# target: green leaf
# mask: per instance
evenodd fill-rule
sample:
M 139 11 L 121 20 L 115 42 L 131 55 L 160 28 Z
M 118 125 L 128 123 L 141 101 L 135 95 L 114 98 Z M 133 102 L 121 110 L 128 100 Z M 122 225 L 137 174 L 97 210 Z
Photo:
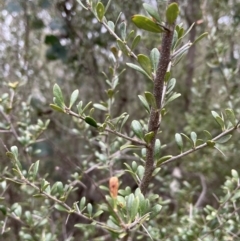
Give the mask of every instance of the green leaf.
M 158 65 L 160 58 L 160 53 L 158 49 L 156 48 L 155 48 L 151 50 L 150 54 L 150 58 L 152 66 L 154 73 L 156 73 L 158 66 Z
M 239 176 L 237 171 L 233 169 L 231 171 L 231 175 L 234 177 L 232 178 L 239 179 Z
M 132 163 L 132 169 L 135 173 L 137 170 L 138 165 L 137 164 L 134 160 Z
M 131 46 L 131 50 L 134 50 L 138 45 L 141 39 L 141 36 L 139 35 L 137 35 L 134 39 Z
M 79 94 L 79 90 L 77 90 L 73 91 L 73 93 L 71 94 L 69 108 L 70 110 L 72 106 L 73 106 L 77 99 Z
M 142 126 L 139 121 L 135 120 L 133 120 L 131 124 L 132 129 L 134 133 L 138 138 L 143 139 L 143 135 L 144 137 Z
M 132 203 L 132 205 L 130 211 L 130 218 L 132 221 L 135 220 L 136 217 L 138 212 L 139 204 L 139 198 L 137 197 L 135 197 Z
M 126 203 L 126 208 L 128 216 L 128 221 L 130 224 L 133 220 L 131 215 L 132 211 L 131 211 L 134 201 L 135 197 L 134 199 L 134 195 L 132 192 L 128 197 Z
M 149 92 L 145 91 L 145 97 L 149 105 L 155 109 L 157 109 L 157 106 L 155 98 L 151 92 Z
M 152 6 L 152 5 L 145 3 L 144 2 L 143 6 L 145 10 L 146 10 L 148 14 L 159 22 L 161 22 L 161 19 L 157 10 L 157 8 Z
M 129 54 L 128 50 L 126 46 L 121 40 L 117 40 L 117 43 L 120 50 L 127 56 L 129 56 Z
M 176 80 L 177 79 L 173 78 L 169 81 L 168 80 L 167 87 L 166 94 L 168 94 L 172 91 L 176 84 Z
M 130 63 L 126 63 L 126 65 L 130 67 L 131 68 L 132 68 L 141 73 L 145 75 L 148 79 L 152 80 L 152 79 L 148 74 L 147 72 L 142 69 L 142 68 L 137 65 Z
M 103 16 L 104 18 L 105 9 L 103 4 L 101 3 L 103 2 L 98 2 L 97 6 L 96 7 L 97 16 L 100 22 L 101 20 L 102 22 Z
M 138 62 L 142 68 L 146 71 L 149 76 L 151 76 L 152 72 L 151 62 L 149 58 L 145 55 L 141 54 L 140 53 L 137 57 Z
M 101 215 L 104 211 L 102 210 L 98 210 L 93 216 L 93 218 L 95 218 Z
M 183 148 L 183 141 L 181 135 L 178 133 L 175 134 L 175 139 L 178 146 L 181 152 L 182 152 Z
M 181 94 L 179 93 L 174 93 L 166 100 L 165 105 L 166 105 L 171 102 L 177 98 L 181 96 Z
M 101 104 L 95 103 L 97 104 L 93 104 L 94 107 L 100 110 L 107 111 L 108 111 L 108 108 L 105 106 Z
M 150 132 L 145 134 L 144 139 L 148 145 L 150 142 L 151 142 L 154 136 L 154 132 L 152 131 Z
M 83 210 L 85 207 L 86 201 L 86 197 L 82 197 L 79 205 L 80 211 L 84 211 Z
M 157 167 L 161 166 L 161 165 L 163 162 L 168 160 L 172 158 L 174 156 L 170 155 L 168 155 L 161 157 L 158 161 L 157 159 L 156 165 Z
M 139 165 L 137 169 L 137 173 L 140 179 L 141 181 L 142 179 L 144 174 L 145 168 L 141 165 Z
M 65 106 L 63 97 L 62 92 L 60 88 L 57 84 L 54 84 L 53 89 L 53 94 L 55 98 L 56 102 L 55 102 L 60 108 L 64 109 Z
M 213 111 L 211 111 L 212 115 L 216 121 L 220 126 L 222 129 L 223 131 L 225 129 L 224 120 L 219 116 L 217 112 Z
M 139 98 L 144 107 L 147 111 L 149 114 L 150 112 L 150 107 L 147 101 L 143 96 L 139 95 L 138 96 Z
M 112 21 L 108 21 L 108 23 L 107 23 L 110 29 L 114 32 L 115 28 L 115 26 L 113 22 Z
M 157 204 L 151 209 L 151 213 L 150 218 L 152 218 L 152 219 L 156 217 L 158 215 L 159 215 L 162 208 L 162 205 L 158 204 Z
M 169 24 L 173 24 L 177 18 L 179 14 L 179 8 L 177 3 L 172 3 L 168 5 L 166 12 L 166 17 L 167 21 Z
M 194 132 L 190 132 L 192 133 L 190 135 L 193 142 L 194 148 L 196 146 L 197 136 L 198 135 Z
M 129 117 L 129 113 L 128 115 L 127 113 L 122 122 L 119 130 L 121 131 L 122 129 Z
M 92 212 L 93 208 L 91 203 L 88 203 L 87 206 L 87 210 L 89 215 L 92 216 Z
M 212 147 L 217 150 L 225 157 L 227 156 L 216 146 Z
M 194 41 L 192 44 L 195 44 L 205 37 L 208 36 L 208 32 L 205 32 L 203 33 L 195 40 Z
M 38 173 L 39 167 L 39 160 L 37 161 L 33 164 L 33 178 L 35 179 Z
M 138 28 L 143 29 L 147 31 L 157 33 L 161 33 L 165 31 L 157 25 L 154 21 L 147 17 L 142 15 L 133 15 L 132 20 L 133 22 Z
M 229 121 L 230 121 L 233 126 L 237 125 L 236 124 L 236 118 L 234 113 L 232 109 L 226 109 L 225 112 Z
M 69 212 L 68 211 L 66 208 L 59 204 L 55 204 L 54 207 L 56 209 L 59 211 L 65 212 Z
M 185 137 L 188 142 L 192 145 L 193 143 L 191 139 L 186 135 L 183 133 L 179 133 L 184 137 Z
M 120 150 L 123 150 L 129 148 L 129 149 L 136 148 L 142 148 L 139 146 L 127 144 L 123 145 L 120 147 Z
M 155 145 L 154 148 L 154 158 L 156 159 L 160 158 L 161 148 L 161 143 L 159 139 L 156 139 Z
M 12 146 L 10 149 L 13 154 L 16 160 L 17 158 L 18 160 L 18 147 L 16 146 Z
M 220 138 L 214 141 L 217 142 L 215 143 L 221 144 L 225 143 L 231 139 L 232 135 L 230 134 L 223 136 Z
M 120 28 L 121 37 L 125 42 L 126 38 L 126 22 L 124 21 L 120 24 L 119 28 Z
M 164 81 L 165 83 L 168 82 L 171 75 L 170 71 L 167 71 L 164 77 Z
M 127 40 L 132 39 L 134 37 L 135 31 L 133 30 L 132 29 L 128 35 L 127 34 L 126 41 L 129 41 Z
M 98 126 L 96 121 L 94 120 L 96 119 L 91 118 L 93 117 L 87 116 L 85 118 L 85 122 L 91 126 L 96 127 L 97 129 Z
M 65 113 L 63 109 L 58 106 L 54 104 L 50 104 L 50 106 L 53 110 L 63 113 Z
M 212 138 L 212 137 L 211 133 L 206 130 L 203 131 L 207 139 L 211 140 Z

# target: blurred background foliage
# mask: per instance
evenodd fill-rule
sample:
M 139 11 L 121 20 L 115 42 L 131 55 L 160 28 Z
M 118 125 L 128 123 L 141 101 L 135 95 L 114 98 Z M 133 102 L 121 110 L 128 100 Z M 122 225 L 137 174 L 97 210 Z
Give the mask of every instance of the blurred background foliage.
M 71 117 L 52 111 L 49 105 L 52 101 L 52 87 L 56 82 L 60 85 L 66 98 L 77 88 L 80 93 L 80 97 L 86 105 L 90 100 L 94 103 L 107 100 L 105 77 L 101 72 L 109 73 L 109 68 L 112 64 L 110 48 L 117 45 L 115 39 L 99 24 L 90 11 L 86 11 L 74 0 L 2 0 L 0 4 L 0 59 L 1 113 L 0 128 L 6 131 L 11 123 L 15 126 L 16 134 L 1 131 L 0 135 L 2 144 L 0 150 L 1 159 L 0 168 L 3 174 L 9 165 L 3 144 L 7 146 L 17 145 L 21 152 L 21 161 L 26 167 L 40 158 L 40 174 L 47 177 L 50 183 L 61 181 L 65 183 L 73 182 L 74 175 L 82 175 L 82 179 L 74 184 L 78 189 L 67 200 L 72 203 L 84 196 L 95 206 L 102 198 L 83 172 L 89 170 L 89 175 L 98 185 L 102 184 L 106 185 L 110 174 L 101 167 L 107 164 L 103 146 L 104 140 L 91 128 Z M 187 28 L 196 22 L 188 38 L 192 41 L 204 31 L 209 32 L 209 36 L 191 48 L 182 61 L 174 69 L 174 76 L 177 80 L 177 90 L 183 95 L 167 107 L 167 114 L 161 123 L 161 144 L 168 144 L 163 151 L 164 155 L 176 155 L 179 151 L 173 139 L 176 132 L 188 134 L 195 130 L 199 137 L 204 137 L 203 130 L 208 130 L 214 136 L 221 132 L 211 115 L 211 109 L 220 112 L 227 108 L 233 108 L 238 119 L 240 115 L 239 75 L 240 59 L 240 27 L 240 0 L 195 0 L 179 0 L 181 11 L 179 21 Z M 160 195 L 163 200 L 169 200 L 159 219 L 155 221 L 169 232 L 180 225 L 188 213 L 189 205 L 196 205 L 204 188 L 204 195 L 197 206 L 201 208 L 208 204 L 216 207 L 218 203 L 214 195 L 223 195 L 221 187 L 232 169 L 239 170 L 240 143 L 237 131 L 231 140 L 221 148 L 225 156 L 213 149 L 203 149 L 162 168 L 161 172 L 154 178 L 149 190 Z M 82 220 L 72 215 L 65 226 L 67 214 L 62 215 L 52 209 L 49 201 L 31 201 L 31 190 L 25 187 L 19 189 L 17 185 L 10 183 L 4 189 L 5 181 L 2 185 L 5 206 L 18 202 L 25 208 L 34 211 L 36 217 L 41 216 L 45 222 L 31 230 L 32 234 L 37 231 L 53 234 L 44 240 L 91 240 L 95 237 L 103 237 L 95 240 L 108 240 L 103 232 L 90 227 L 84 231 L 74 228 L 74 224 Z M 113 118 L 125 112 L 131 115 L 123 130 L 129 134 L 131 120 L 136 119 L 146 120 L 147 114 L 142 108 L 137 96 L 152 87 L 144 76 L 127 67 L 124 62 L 131 62 L 126 56 L 120 56 L 117 71 L 126 70 L 121 76 L 112 112 Z M 129 32 L 133 29 L 141 34 L 142 40 L 134 52 L 148 54 L 153 47 L 160 48 L 161 40 L 159 35 L 137 30 L 131 22 L 131 15 L 143 12 L 142 3 L 147 2 L 159 7 L 160 14 L 166 5 L 166 1 L 139 1 L 113 0 L 106 17 L 114 22 L 121 11 L 120 22 L 125 20 Z M 20 142 L 18 138 L 28 135 L 28 127 L 37 123 L 38 118 L 43 121 L 50 120 L 47 130 L 42 133 L 39 141 L 26 144 Z M 10 217 L 7 223 L 12 230 L 4 235 L 4 240 L 28 240 L 21 235 L 24 224 Z M 123 162 L 131 163 L 135 157 L 128 151 L 115 160 L 114 169 L 118 174 L 124 167 Z M 131 177 L 126 173 L 121 176 L 122 186 L 136 187 Z M 105 120 L 105 112 L 96 110 L 93 117 L 100 122 Z M 5 92 L 12 96 L 15 89 L 13 102 L 6 97 Z M 9 116 L 5 118 L 3 108 L 8 110 Z M 98 164 L 98 169 L 88 169 Z M 0 214 L 0 219 L 4 220 L 4 215 Z M 173 239 L 177 240 L 194 240 L 192 239 Z M 45 210 L 47 206 L 52 211 Z M 185 150 L 191 147 L 186 145 Z M 16 83 L 17 88 L 12 87 Z M 103 0 L 105 6 L 107 1 Z

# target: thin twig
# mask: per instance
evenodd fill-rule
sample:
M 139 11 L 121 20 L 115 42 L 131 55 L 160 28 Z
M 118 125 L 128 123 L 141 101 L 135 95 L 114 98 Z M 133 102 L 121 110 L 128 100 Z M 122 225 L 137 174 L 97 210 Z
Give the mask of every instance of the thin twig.
M 203 148 L 207 146 L 207 143 L 204 143 L 200 145 L 187 151 L 180 154 L 176 156 L 174 156 L 166 161 L 162 162 L 161 165 L 162 166 L 172 162 L 183 157 L 187 155 Z M 223 132 L 211 140 L 214 141 L 215 141 L 226 135 L 231 133 L 232 132 L 237 129 L 237 124 L 235 127 L 229 128 L 231 129 L 224 131 L 226 132 Z
M 106 131 L 115 135 L 123 138 L 124 139 L 131 141 L 133 143 L 137 144 L 141 146 L 144 146 L 148 145 L 144 142 L 140 140 L 132 138 L 119 132 L 112 130 L 111 129 L 107 127 L 106 129 L 105 127 L 105 131 Z M 70 115 L 80 119 L 83 120 L 85 120 L 84 117 L 81 116 L 70 110 L 65 111 Z

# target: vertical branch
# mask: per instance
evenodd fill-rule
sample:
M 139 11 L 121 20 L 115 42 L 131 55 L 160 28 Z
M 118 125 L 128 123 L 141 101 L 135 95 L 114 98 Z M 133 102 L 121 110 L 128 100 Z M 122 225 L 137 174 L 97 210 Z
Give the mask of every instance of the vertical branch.
M 154 136 L 148 147 L 147 146 L 146 155 L 145 170 L 143 178 L 140 185 L 140 188 L 143 194 L 145 194 L 152 177 L 152 174 L 154 170 L 154 150 L 156 138 L 157 133 L 160 126 L 161 119 L 160 112 L 162 105 L 162 101 L 164 85 L 164 78 L 167 71 L 170 60 L 170 54 L 175 24 L 170 25 L 169 23 L 165 23 L 168 30 L 166 30 L 163 34 L 161 49 L 161 54 L 155 79 L 154 81 L 153 94 L 155 98 L 157 106 L 157 109 L 152 107 L 151 110 L 150 117 L 148 125 L 148 132 L 154 132 Z M 174 0 L 170 0 L 168 4 L 175 2 Z

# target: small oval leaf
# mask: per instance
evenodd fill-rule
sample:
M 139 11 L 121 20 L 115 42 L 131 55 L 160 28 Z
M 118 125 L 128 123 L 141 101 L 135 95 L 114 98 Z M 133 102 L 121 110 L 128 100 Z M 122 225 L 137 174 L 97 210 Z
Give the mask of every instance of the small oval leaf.
M 103 21 L 102 20 L 104 16 L 105 10 L 103 3 L 102 5 L 102 2 L 98 2 L 97 7 L 96 5 L 96 10 L 99 21 Z
M 138 28 L 143 29 L 150 32 L 158 33 L 162 33 L 164 30 L 159 27 L 154 21 L 147 17 L 142 15 L 134 15 L 132 18 L 133 23 L 138 27 Z
M 85 122 L 91 126 L 92 126 L 97 128 L 98 127 L 97 123 L 92 117 L 88 116 L 85 117 Z
M 177 3 L 172 3 L 170 4 L 169 4 L 166 11 L 166 15 L 167 21 L 169 24 L 173 24 L 177 18 L 179 14 L 179 8 Z

